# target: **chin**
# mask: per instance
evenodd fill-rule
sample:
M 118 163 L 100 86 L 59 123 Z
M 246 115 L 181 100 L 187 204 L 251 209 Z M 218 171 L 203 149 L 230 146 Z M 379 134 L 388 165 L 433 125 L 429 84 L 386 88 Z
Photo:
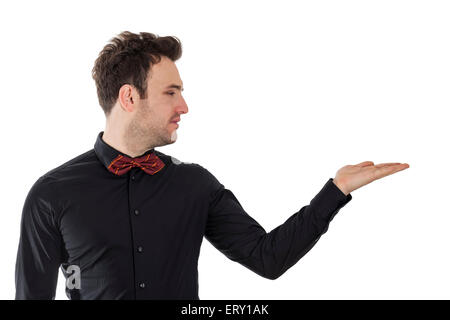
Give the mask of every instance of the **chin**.
M 172 142 L 170 143 L 174 143 L 177 139 L 177 130 L 174 130 L 171 135 L 170 141 Z

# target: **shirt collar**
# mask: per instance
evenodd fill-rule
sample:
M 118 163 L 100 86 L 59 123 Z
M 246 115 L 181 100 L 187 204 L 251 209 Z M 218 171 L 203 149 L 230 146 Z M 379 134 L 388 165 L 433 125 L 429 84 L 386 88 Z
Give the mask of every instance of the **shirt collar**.
M 107 169 L 111 163 L 118 155 L 122 155 L 127 157 L 132 158 L 132 157 L 124 153 L 117 150 L 111 146 L 106 143 L 102 138 L 104 131 L 101 131 L 98 135 L 94 146 L 94 150 L 97 156 Z M 167 166 L 167 160 L 164 154 L 152 148 L 153 149 L 148 150 L 144 153 L 134 158 L 138 158 L 151 153 L 155 153 Z

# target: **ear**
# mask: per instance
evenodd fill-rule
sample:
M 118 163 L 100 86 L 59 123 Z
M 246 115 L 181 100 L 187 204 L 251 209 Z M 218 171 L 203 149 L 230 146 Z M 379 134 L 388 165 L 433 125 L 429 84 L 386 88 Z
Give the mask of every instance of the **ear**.
M 136 102 L 136 95 L 137 93 L 134 87 L 128 84 L 124 84 L 119 90 L 118 100 L 120 104 L 121 108 L 128 112 L 132 112 L 135 110 Z

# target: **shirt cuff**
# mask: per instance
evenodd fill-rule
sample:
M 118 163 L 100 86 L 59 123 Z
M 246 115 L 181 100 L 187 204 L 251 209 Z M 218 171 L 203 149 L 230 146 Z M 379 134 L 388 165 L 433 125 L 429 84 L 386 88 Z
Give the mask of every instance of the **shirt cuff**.
M 319 216 L 331 221 L 340 209 L 348 203 L 352 199 L 352 195 L 350 193 L 346 196 L 334 183 L 332 178 L 330 178 L 319 192 L 311 201 L 311 205 Z

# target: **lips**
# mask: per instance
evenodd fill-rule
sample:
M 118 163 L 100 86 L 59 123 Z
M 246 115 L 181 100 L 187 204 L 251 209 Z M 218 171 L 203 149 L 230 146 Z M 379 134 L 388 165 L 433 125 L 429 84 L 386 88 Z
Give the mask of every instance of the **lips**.
M 179 119 L 174 119 L 176 120 L 169 122 L 176 125 L 176 129 L 177 128 L 179 127 L 178 122 L 181 120 Z

